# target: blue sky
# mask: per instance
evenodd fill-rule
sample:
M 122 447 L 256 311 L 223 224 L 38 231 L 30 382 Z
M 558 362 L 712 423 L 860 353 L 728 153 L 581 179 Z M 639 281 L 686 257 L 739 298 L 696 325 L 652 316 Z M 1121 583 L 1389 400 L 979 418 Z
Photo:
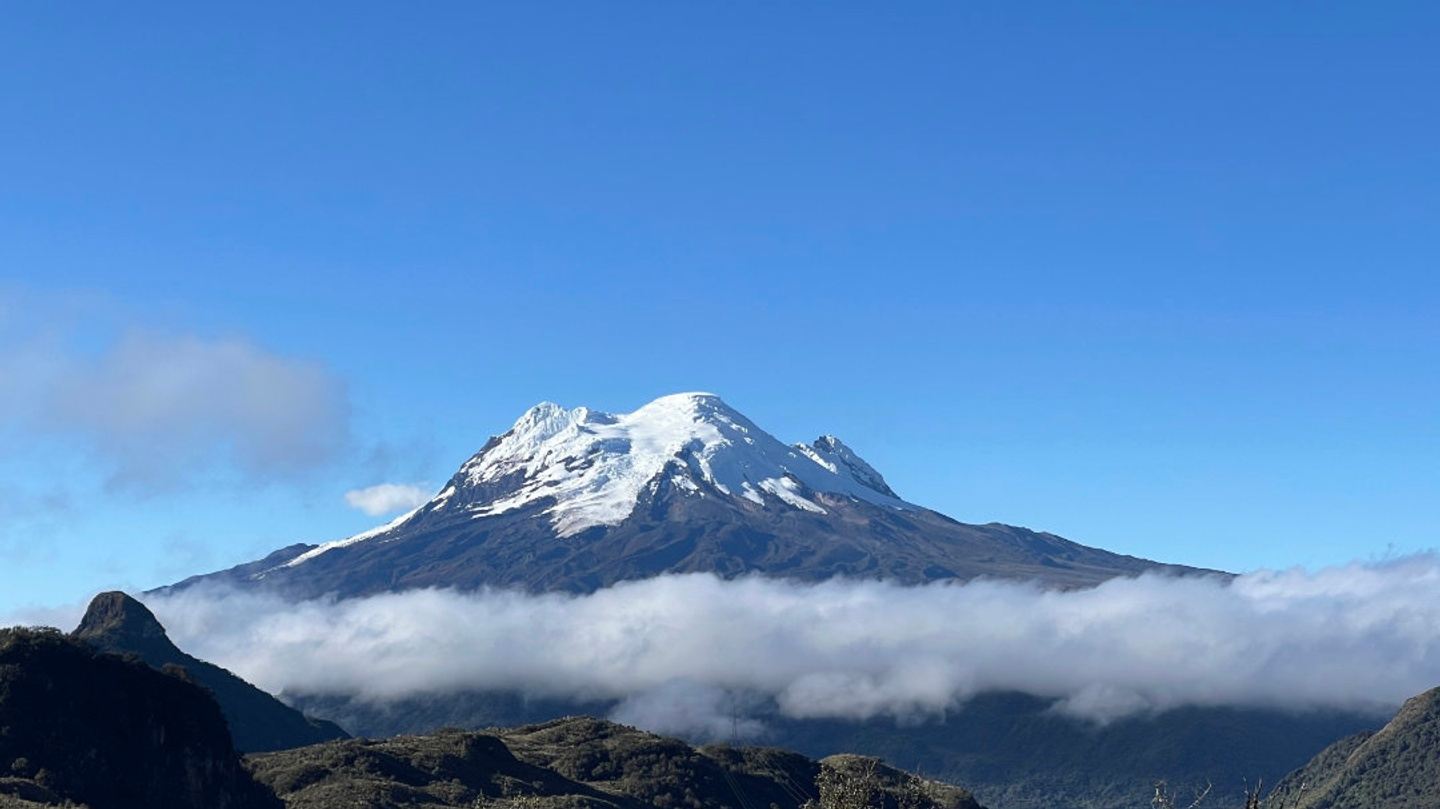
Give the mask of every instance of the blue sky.
M 103 587 L 150 587 L 292 543 L 336 538 L 377 522 L 347 505 L 344 492 L 384 482 L 440 484 L 468 454 L 540 399 L 625 411 L 668 391 L 711 389 L 786 441 L 835 432 L 880 468 L 903 495 L 965 520 L 1018 523 L 1127 553 L 1230 569 L 1331 563 L 1435 547 L 1440 516 L 1440 184 L 1439 29 L 1434 4 L 1146 3 L 1056 4 L 426 4 L 423 8 L 354 4 L 213 9 L 177 4 L 9 7 L 0 31 L 0 608 L 76 601 Z

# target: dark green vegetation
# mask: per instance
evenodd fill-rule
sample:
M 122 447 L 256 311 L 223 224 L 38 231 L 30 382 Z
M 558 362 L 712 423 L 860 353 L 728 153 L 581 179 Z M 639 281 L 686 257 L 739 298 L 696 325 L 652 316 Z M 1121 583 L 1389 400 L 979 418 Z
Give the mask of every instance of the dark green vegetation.
M 1333 712 L 1290 713 L 1278 710 L 1185 707 L 1150 716 L 1129 717 L 1101 726 L 1056 715 L 1050 701 L 1021 694 L 990 694 L 977 697 L 942 721 L 900 726 L 886 719 L 860 723 L 838 721 L 777 724 L 773 743 L 813 755 L 836 750 L 854 750 L 968 786 L 986 804 L 1007 809 L 1051 809 L 1058 807 L 1117 809 L 1133 807 L 1162 780 L 1185 792 L 1212 782 L 1213 788 L 1204 805 L 1213 809 L 1244 805 L 1244 785 L 1260 779 L 1272 784 L 1338 738 L 1378 725 L 1382 720 L 1372 716 Z
M 972 796 L 959 788 L 905 774 L 866 758 L 840 755 L 818 762 L 793 753 L 768 748 L 692 747 L 679 741 L 591 718 L 569 718 L 510 730 L 479 732 L 447 731 L 380 741 L 348 740 L 250 757 L 252 771 L 294 809 L 325 809 L 347 807 L 582 807 L 724 809 L 797 809 L 808 804 L 827 809 L 981 809 Z
M 1377 732 L 1358 734 L 1341 740 L 1320 753 L 1308 764 L 1282 781 L 1265 806 L 1287 809 L 1433 809 L 1440 806 L 1440 687 L 1409 699 L 1390 723 Z
M 232 742 L 224 719 L 210 695 L 177 668 L 162 672 L 138 662 L 103 653 L 52 630 L 0 629 L 0 792 L 12 806 L 71 802 L 99 809 L 276 809 L 281 805 L 246 772 Z
M 1262 779 L 1272 784 L 1337 739 L 1381 724 L 1383 718 L 1360 714 L 1227 708 L 1181 708 L 1153 716 L 1130 717 L 1102 726 L 1057 715 L 1050 700 L 1012 693 L 979 695 L 944 718 L 906 723 L 881 718 L 863 722 L 786 719 L 772 708 L 758 712 L 768 730 L 760 741 L 818 757 L 845 751 L 870 755 L 971 788 L 988 805 L 1010 809 L 1052 809 L 1058 807 L 1117 809 L 1134 806 L 1137 796 L 1149 794 L 1156 780 L 1166 780 L 1181 790 L 1214 782 L 1207 807 L 1243 806 L 1243 785 Z M 376 736 L 422 732 L 445 725 L 475 728 L 533 722 L 567 713 L 607 714 L 613 706 L 606 703 L 566 703 L 556 700 L 528 700 L 513 694 L 473 693 L 406 700 L 381 706 L 340 699 L 303 700 L 309 711 L 335 718 L 363 734 Z
M 340 727 L 330 722 L 311 719 L 225 669 L 186 654 L 174 645 L 157 619 L 143 604 L 121 592 L 109 592 L 96 595 L 73 636 L 103 651 L 133 655 L 155 668 L 177 666 L 213 694 L 225 717 L 237 748 L 246 753 L 290 748 L 348 736 Z

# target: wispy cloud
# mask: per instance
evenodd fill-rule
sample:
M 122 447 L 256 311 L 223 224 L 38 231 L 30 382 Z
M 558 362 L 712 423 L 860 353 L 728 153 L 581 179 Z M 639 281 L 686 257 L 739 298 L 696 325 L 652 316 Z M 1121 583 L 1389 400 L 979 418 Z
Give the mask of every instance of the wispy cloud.
M 14 346 L 0 354 L 0 372 L 5 390 L 0 393 L 0 417 L 32 435 L 48 435 L 86 445 L 107 466 L 112 487 L 145 491 L 175 486 L 200 470 L 223 462 L 252 477 L 268 477 L 312 469 L 333 459 L 349 439 L 349 404 L 344 385 L 319 363 L 273 353 L 243 338 L 212 339 L 195 336 L 128 331 L 90 351 L 51 335 Z
M 384 483 L 373 486 L 347 491 L 344 496 L 348 505 L 371 516 L 379 516 L 412 509 L 427 502 L 431 496 L 431 490 L 427 487 L 415 484 Z
M 913 716 L 943 711 L 982 691 L 1014 689 L 1057 699 L 1064 712 L 1099 720 L 1184 705 L 1324 706 L 1358 708 L 1390 705 L 1440 682 L 1440 560 L 1427 555 L 1379 564 L 1358 564 L 1315 571 L 1258 572 L 1234 579 L 1145 577 L 1112 581 L 1092 590 L 1058 592 L 1006 581 L 909 587 L 851 580 L 805 585 L 762 579 L 724 581 L 708 575 L 665 576 L 580 595 L 424 590 L 349 600 L 288 603 L 263 594 L 197 589 L 150 601 L 182 646 L 232 669 L 272 691 L 344 694 L 372 700 L 474 689 L 503 689 L 538 695 L 619 700 L 618 714 L 658 729 L 685 730 L 729 720 L 735 698 L 769 700 L 791 717 Z

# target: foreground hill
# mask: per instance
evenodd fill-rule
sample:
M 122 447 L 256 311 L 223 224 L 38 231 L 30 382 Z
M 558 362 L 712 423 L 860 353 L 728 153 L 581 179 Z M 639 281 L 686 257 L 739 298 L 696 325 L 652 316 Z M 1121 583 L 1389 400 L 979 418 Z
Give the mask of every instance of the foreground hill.
M 52 630 L 0 629 L 0 795 L 0 806 L 83 804 L 96 809 L 279 809 L 280 803 L 245 771 L 229 735 L 225 720 L 209 694 L 176 669 L 163 673 L 143 664 L 103 653 Z
M 96 595 L 72 636 L 105 652 L 134 655 L 154 668 L 174 666 L 185 671 L 189 677 L 212 693 L 222 710 L 237 748 L 245 753 L 290 748 L 348 736 L 340 727 L 330 722 L 311 719 L 225 669 L 186 654 L 171 642 L 163 627 L 147 607 L 123 592 L 109 592 Z
M 1377 732 L 1357 734 L 1335 743 L 1279 784 L 1268 804 L 1286 809 L 1434 809 L 1440 805 L 1440 687 L 1409 699 L 1393 719 Z
M 1290 712 L 1286 710 L 1226 707 L 1182 707 L 1158 714 L 1126 717 L 1101 726 L 1056 714 L 1050 701 L 1013 693 L 981 695 L 942 720 L 904 727 L 885 720 L 856 723 L 837 721 L 784 723 L 776 726 L 772 743 L 811 754 L 842 749 L 878 756 L 969 787 L 988 805 L 1010 809 L 1128 809 L 1147 804 L 1156 782 L 1165 781 L 1183 794 L 1212 784 L 1204 808 L 1243 807 L 1246 783 L 1273 783 L 1332 742 L 1382 721 L 1369 715 L 1335 711 Z
M 399 737 L 383 741 L 349 740 L 254 756 L 249 761 L 256 778 L 269 785 L 293 809 L 348 809 L 352 807 L 578 807 L 732 809 L 795 809 L 815 799 L 828 809 L 981 809 L 964 789 L 910 775 L 858 756 L 838 756 L 819 761 L 776 749 L 719 747 L 701 748 L 605 721 L 581 717 L 507 730 L 483 732 L 444 731 L 429 735 Z
M 627 415 L 538 404 L 469 459 L 430 502 L 382 527 L 326 545 L 292 545 L 256 562 L 182 582 L 181 587 L 204 581 L 271 588 L 293 597 L 352 596 L 432 586 L 472 589 L 485 585 L 582 592 L 667 572 L 711 572 L 727 577 L 750 573 L 804 580 L 849 576 L 913 583 L 984 576 L 1031 579 L 1062 587 L 1085 586 L 1146 571 L 1197 572 L 1092 548 L 1049 534 L 999 524 L 967 525 L 902 499 L 874 468 L 833 435 L 806 444 L 785 445 L 712 394 L 681 394 L 661 398 Z
M 1156 781 L 1164 780 L 1181 789 L 1214 783 L 1206 806 L 1215 809 L 1243 805 L 1245 784 L 1261 779 L 1272 784 L 1336 740 L 1382 724 L 1383 717 L 1336 711 L 1296 712 L 1247 708 L 1181 708 L 1154 715 L 1131 716 L 1101 726 L 1057 713 L 1054 701 L 1012 692 L 978 695 L 941 718 L 901 723 L 881 718 L 866 721 L 789 719 L 774 708 L 752 706 L 750 716 L 763 720 L 766 729 L 761 741 L 819 758 L 844 751 L 876 756 L 970 788 L 984 804 L 1005 809 L 1128 809 L 1149 796 Z M 364 736 L 418 733 L 442 726 L 479 727 L 523 724 L 569 713 L 609 714 L 616 703 L 528 699 L 514 694 L 474 692 L 376 703 L 339 698 L 305 698 L 298 702 L 317 715 L 331 716 Z

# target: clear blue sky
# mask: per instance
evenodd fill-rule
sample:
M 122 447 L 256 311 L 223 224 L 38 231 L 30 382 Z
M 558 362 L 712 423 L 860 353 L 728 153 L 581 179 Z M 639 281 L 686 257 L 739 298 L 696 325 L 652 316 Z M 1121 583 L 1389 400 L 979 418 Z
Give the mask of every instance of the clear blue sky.
M 711 389 L 786 441 L 838 433 L 883 471 L 901 494 L 964 520 L 1013 522 L 1128 553 L 1229 569 L 1330 563 L 1440 545 L 1440 9 L 1432 3 L 1139 3 L 1031 4 L 253 4 L 223 9 L 185 4 L 23 4 L 5 8 L 0 40 L 0 608 L 75 601 L 104 586 L 146 587 L 246 559 L 285 543 L 334 539 L 378 521 L 346 506 L 344 491 L 383 482 L 440 484 L 469 453 L 539 399 L 625 411 L 668 391 Z M 322 388 L 292 425 L 283 413 L 289 372 Z M 252 372 L 270 388 L 233 408 L 210 395 Z M 275 447 L 328 426 L 323 448 L 292 459 Z

